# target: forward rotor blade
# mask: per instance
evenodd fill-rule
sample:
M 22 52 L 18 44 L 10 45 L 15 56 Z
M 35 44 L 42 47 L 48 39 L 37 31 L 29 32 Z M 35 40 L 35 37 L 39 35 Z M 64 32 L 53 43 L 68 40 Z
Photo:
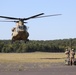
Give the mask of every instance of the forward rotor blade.
M 28 20 L 32 18 L 35 18 L 39 16 L 44 14 L 45 13 L 41 13 L 36 15 L 26 18 L 22 19 L 24 20 Z
M 4 16 L 0 16 L 0 18 L 12 19 L 17 20 L 26 20 L 37 17 L 44 14 L 45 13 L 41 13 L 27 18 L 17 18 Z
M 61 14 L 55 14 L 51 15 L 48 15 L 36 17 L 37 18 L 49 17 L 56 16 L 63 15 Z
M 4 16 L 0 16 L 0 18 L 3 18 L 16 20 L 24 20 L 22 21 L 31 19 L 36 18 L 41 18 L 45 17 L 58 16 L 62 14 L 56 14 L 50 15 L 40 16 L 44 14 L 45 13 L 41 13 L 27 18 L 17 18 Z
M 17 21 L 6 21 L 0 20 L 0 22 L 19 22 Z
M 0 16 L 0 18 L 12 19 L 19 20 L 19 18 L 10 17 L 4 16 Z
M 0 20 L 0 22 L 20 22 L 18 21 L 4 21 Z M 24 22 L 22 23 L 26 23 L 28 22 Z

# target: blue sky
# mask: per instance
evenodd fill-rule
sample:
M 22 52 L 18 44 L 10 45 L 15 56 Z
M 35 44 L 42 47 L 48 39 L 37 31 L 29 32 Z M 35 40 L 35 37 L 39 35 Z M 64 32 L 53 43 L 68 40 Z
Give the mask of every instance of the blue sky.
M 24 18 L 31 17 L 29 16 L 35 15 L 41 13 L 45 13 L 45 15 L 58 14 L 62 14 L 61 16 L 57 16 L 45 18 L 33 19 L 26 21 L 29 23 L 25 24 L 28 26 L 26 27 L 29 27 L 28 31 L 30 35 L 29 38 L 31 40 L 48 40 L 63 39 L 76 38 L 76 0 L 0 0 L 0 15 L 3 16 L 19 17 Z M 16 26 L 15 25 L 15 23 L 11 23 L 7 22 L 9 23 L 0 22 L 0 39 L 11 39 L 11 33 L 12 33 L 11 31 L 12 27 Z M 0 19 L 1 20 L 6 20 L 4 19 Z

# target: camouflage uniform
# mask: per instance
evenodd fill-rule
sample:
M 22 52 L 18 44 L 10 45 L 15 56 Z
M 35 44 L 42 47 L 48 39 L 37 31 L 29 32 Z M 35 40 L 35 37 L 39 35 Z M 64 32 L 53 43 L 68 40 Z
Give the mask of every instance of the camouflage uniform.
M 74 65 L 74 64 L 75 52 L 73 48 L 71 51 L 70 49 L 70 65 Z
M 70 65 L 70 51 L 67 49 L 66 48 L 65 55 L 65 63 L 66 65 Z
M 65 52 L 65 57 L 68 58 L 69 58 L 70 54 L 70 52 L 67 48 Z

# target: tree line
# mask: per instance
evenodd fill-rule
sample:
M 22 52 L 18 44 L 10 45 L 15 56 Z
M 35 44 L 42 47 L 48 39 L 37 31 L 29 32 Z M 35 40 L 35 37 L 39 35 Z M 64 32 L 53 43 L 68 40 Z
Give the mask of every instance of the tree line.
M 72 39 L 66 39 L 52 40 L 30 40 L 29 42 L 25 43 L 22 41 L 18 42 L 20 41 L 17 41 L 12 44 L 11 41 L 12 40 L 0 40 L 0 53 L 19 53 L 32 52 L 37 52 L 35 51 L 42 52 L 64 52 L 66 48 L 70 47 L 76 49 L 76 38 Z

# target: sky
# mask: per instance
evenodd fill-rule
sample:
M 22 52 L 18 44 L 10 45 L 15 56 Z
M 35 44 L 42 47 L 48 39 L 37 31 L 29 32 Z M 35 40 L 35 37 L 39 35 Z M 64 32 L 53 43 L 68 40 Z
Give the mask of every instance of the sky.
M 63 39 L 76 38 L 76 0 L 0 0 L 0 16 L 16 17 L 25 18 L 41 13 L 45 13 L 44 15 L 60 14 L 63 14 L 59 16 L 55 16 L 44 18 L 32 19 L 26 21 L 29 22 L 25 25 L 28 27 L 28 31 L 30 36 L 29 37 L 30 40 L 50 40 Z M 15 23 L 11 22 L 0 22 L 0 40 L 9 39 L 11 39 L 11 36 L 12 32 L 11 30 L 14 26 L 15 28 Z M 1 19 L 0 17 L 0 20 L 8 20 L 6 19 Z

